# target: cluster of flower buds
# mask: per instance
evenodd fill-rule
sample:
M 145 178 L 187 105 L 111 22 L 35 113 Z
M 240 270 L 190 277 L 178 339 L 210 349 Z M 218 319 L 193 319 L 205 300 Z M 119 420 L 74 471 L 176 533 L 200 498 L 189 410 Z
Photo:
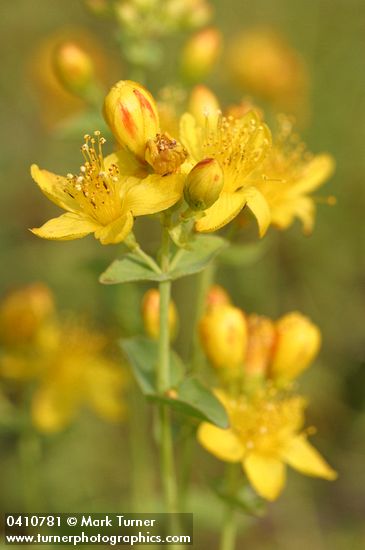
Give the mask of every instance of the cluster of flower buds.
M 230 370 L 233 376 L 265 378 L 280 382 L 288 382 L 295 378 L 310 365 L 315 358 L 319 350 L 321 342 L 320 330 L 308 318 L 297 312 L 288 313 L 275 321 L 255 314 L 245 315 L 243 311 L 233 306 L 224 290 L 215 285 L 208 294 L 206 311 L 200 322 L 200 335 L 203 348 L 212 365 L 226 375 Z
M 158 340 L 160 332 L 160 295 L 158 289 L 150 289 L 145 294 L 142 301 L 142 315 L 145 332 L 151 339 Z M 168 315 L 170 340 L 172 340 L 176 337 L 178 328 L 178 313 L 174 302 L 170 299 Z

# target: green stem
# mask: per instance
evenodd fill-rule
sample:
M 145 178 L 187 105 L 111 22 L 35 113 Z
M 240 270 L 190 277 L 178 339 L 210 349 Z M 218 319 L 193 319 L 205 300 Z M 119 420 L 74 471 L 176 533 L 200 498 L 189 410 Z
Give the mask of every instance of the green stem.
M 193 342 L 192 359 L 191 363 L 193 372 L 198 370 L 204 360 L 204 355 L 202 351 L 199 339 L 199 332 L 198 328 L 199 322 L 204 312 L 207 292 L 214 278 L 215 266 L 213 262 L 208 265 L 208 267 L 198 275 L 198 290 L 196 304 L 195 317 L 193 327 Z
M 153 271 L 157 273 L 162 273 L 160 268 L 153 258 L 143 251 L 136 239 L 132 231 L 125 240 L 124 243 L 129 249 L 132 253 L 141 258 Z
M 166 507 L 168 512 L 172 513 L 177 511 L 177 488 L 174 459 L 171 421 L 169 408 L 165 405 L 161 405 L 159 410 L 160 426 L 161 466 L 162 477 Z M 169 323 L 168 315 L 171 290 L 171 281 L 162 281 L 159 286 L 160 294 L 160 325 L 159 348 L 159 357 L 157 373 L 157 389 L 162 395 L 170 386 L 170 346 Z M 164 227 L 163 234 L 161 252 L 161 268 L 163 272 L 167 272 L 169 268 L 169 236 L 167 231 Z
M 226 506 L 221 537 L 220 550 L 235 550 L 236 545 L 237 531 L 238 526 L 237 523 L 237 512 L 233 504 L 228 503 Z M 226 470 L 226 481 L 229 493 L 234 494 L 236 490 L 238 469 L 236 464 L 228 464 Z

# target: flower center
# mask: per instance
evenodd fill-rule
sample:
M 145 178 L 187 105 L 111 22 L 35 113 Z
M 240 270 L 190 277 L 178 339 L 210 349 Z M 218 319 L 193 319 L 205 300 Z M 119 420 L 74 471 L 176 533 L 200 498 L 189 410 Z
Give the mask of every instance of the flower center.
M 229 192 L 234 192 L 242 186 L 243 178 L 251 172 L 256 167 L 258 162 L 263 154 L 264 149 L 269 143 L 268 138 L 261 137 L 265 131 L 265 127 L 259 120 L 252 116 L 248 116 L 238 119 L 231 116 L 225 117 L 220 115 L 217 123 L 213 129 L 207 116 L 206 123 L 203 134 L 203 153 L 205 157 L 212 157 L 219 161 L 224 173 L 225 179 L 225 190 Z
M 120 180 L 118 167 L 113 163 L 106 169 L 102 149 L 102 147 L 106 141 L 101 135 L 99 131 L 95 131 L 94 136 L 84 135 L 85 142 L 81 149 L 85 162 L 80 168 L 79 175 L 67 174 L 67 185 L 63 191 L 76 200 L 85 213 L 103 225 L 105 225 L 115 220 L 121 214 L 122 203 L 119 191 L 119 186 Z
M 146 146 L 145 157 L 146 161 L 149 163 L 157 174 L 164 175 L 170 174 L 176 172 L 181 165 L 187 159 L 187 153 L 183 146 L 176 140 L 170 137 L 166 132 L 162 134 L 156 134 L 155 139 L 149 139 Z

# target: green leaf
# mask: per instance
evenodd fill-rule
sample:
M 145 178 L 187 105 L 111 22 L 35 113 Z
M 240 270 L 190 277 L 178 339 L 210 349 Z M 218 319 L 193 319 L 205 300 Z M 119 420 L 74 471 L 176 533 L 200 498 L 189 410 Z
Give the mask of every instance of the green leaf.
M 143 337 L 136 337 L 128 339 L 124 339 L 119 342 L 129 361 L 137 382 L 142 392 L 147 396 L 152 396 L 156 395 L 156 383 L 155 376 L 158 359 L 158 346 L 157 342 Z M 170 354 L 171 362 L 170 366 L 171 376 L 171 386 L 177 386 L 181 381 L 183 377 L 185 369 L 183 362 L 177 354 L 171 350 Z
M 237 488 L 233 493 L 227 489 L 226 484 L 227 486 L 226 480 L 221 477 L 212 482 L 212 488 L 215 493 L 220 499 L 239 510 L 240 510 L 246 514 L 258 517 L 264 517 L 266 510 L 266 501 L 256 494 L 250 486 L 246 482 Z
M 189 244 L 189 250 L 180 249 L 177 253 L 176 257 L 176 261 L 172 261 L 169 277 L 173 280 L 202 271 L 211 261 L 218 254 L 227 246 L 228 242 L 223 238 L 216 236 L 198 236 Z
M 202 421 L 207 421 L 225 429 L 228 425 L 228 419 L 225 409 L 213 393 L 197 380 L 190 378 L 183 380 L 185 368 L 180 358 L 174 351 L 171 351 L 171 386 L 177 395 L 171 398 L 171 394 L 161 395 L 156 391 L 156 369 L 158 358 L 158 347 L 157 342 L 141 337 L 121 340 L 120 344 L 128 359 L 140 389 L 149 400 L 168 405 L 176 411 Z
M 146 263 L 142 259 L 131 253 L 126 253 L 121 260 L 115 260 L 100 276 L 99 281 L 104 284 L 116 284 L 133 282 L 138 281 L 153 281 L 158 282 L 168 280 L 167 274 L 157 273 Z

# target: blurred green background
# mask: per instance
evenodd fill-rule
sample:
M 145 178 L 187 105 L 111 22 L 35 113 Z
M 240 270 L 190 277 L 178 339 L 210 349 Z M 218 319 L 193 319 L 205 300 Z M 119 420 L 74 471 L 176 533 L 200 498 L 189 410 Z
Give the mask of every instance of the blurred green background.
M 292 475 L 281 499 L 270 507 L 267 518 L 248 522 L 248 530 L 238 548 L 276 549 L 357 550 L 365 547 L 364 513 L 365 509 L 365 222 L 364 148 L 365 138 L 365 3 L 360 0 L 257 0 L 253 2 L 238 0 L 216 0 L 216 20 L 226 37 L 237 31 L 259 24 L 271 25 L 282 32 L 307 61 L 311 79 L 311 122 L 303 134 L 312 152 L 328 151 L 335 156 L 337 172 L 321 194 L 337 196 L 337 206 L 319 205 L 315 230 L 311 238 L 303 237 L 298 223 L 285 233 L 270 229 L 266 251 L 257 262 L 235 268 L 224 266 L 218 270 L 217 279 L 228 288 L 236 304 L 246 310 L 276 317 L 296 308 L 308 315 L 321 327 L 324 342 L 319 360 L 303 377 L 302 389 L 310 398 L 309 421 L 318 427 L 318 434 L 312 440 L 339 472 L 339 480 L 333 483 Z M 81 2 L 74 0 L 17 0 L 1 3 L 0 13 L 2 64 L 0 75 L 1 95 L 2 145 L 0 155 L 1 177 L 1 258 L 0 285 L 2 293 L 16 286 L 42 280 L 55 292 L 60 309 L 81 311 L 101 326 L 112 327 L 121 334 L 139 329 L 139 290 L 131 286 L 123 288 L 104 287 L 97 282 L 97 275 L 119 253 L 116 246 L 102 247 L 91 238 L 61 243 L 38 240 L 26 229 L 39 225 L 59 211 L 44 198 L 30 178 L 29 167 L 33 161 L 58 173 L 77 171 L 81 158 L 78 151 L 81 139 L 62 139 L 51 134 L 42 121 L 47 98 L 39 99 L 31 69 L 33 52 L 46 36 L 64 26 L 85 27 L 94 34 L 114 61 L 117 53 L 108 21 L 98 20 L 86 12 Z M 86 414 L 66 433 L 45 439 L 41 470 L 41 481 L 49 511 L 97 511 L 126 510 L 132 461 L 127 450 L 127 434 L 124 428 L 110 426 Z M 22 509 L 22 493 L 14 439 L 9 435 L 2 438 L 0 459 L 1 507 L 5 511 Z M 196 294 L 196 281 L 190 278 L 176 284 L 174 292 L 181 318 L 180 352 L 186 353 L 191 306 Z M 224 102 L 238 101 L 243 93 L 230 86 L 222 64 L 208 82 Z M 169 83 L 176 52 L 172 49 L 170 61 L 147 82 L 152 92 Z M 214 529 L 203 519 L 196 522 L 197 548 L 207 548 L 215 538 Z M 194 479 L 198 488 L 206 476 L 199 466 L 206 463 L 217 473 L 221 465 L 198 449 Z M 129 78 L 125 68 L 113 68 L 115 78 Z M 152 249 L 158 236 L 151 234 L 149 245 Z

